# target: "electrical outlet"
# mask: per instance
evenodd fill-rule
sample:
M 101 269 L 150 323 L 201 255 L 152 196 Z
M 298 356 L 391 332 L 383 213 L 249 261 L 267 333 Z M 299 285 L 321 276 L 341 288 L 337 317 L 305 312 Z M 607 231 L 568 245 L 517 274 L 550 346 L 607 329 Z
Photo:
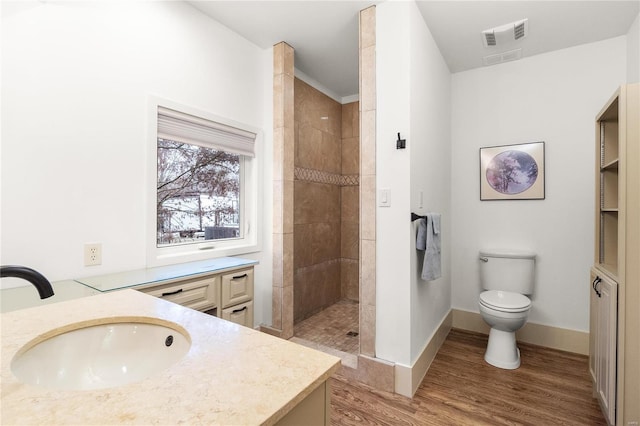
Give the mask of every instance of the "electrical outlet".
M 101 265 L 102 261 L 102 250 L 101 243 L 89 243 L 84 245 L 84 266 L 90 266 Z

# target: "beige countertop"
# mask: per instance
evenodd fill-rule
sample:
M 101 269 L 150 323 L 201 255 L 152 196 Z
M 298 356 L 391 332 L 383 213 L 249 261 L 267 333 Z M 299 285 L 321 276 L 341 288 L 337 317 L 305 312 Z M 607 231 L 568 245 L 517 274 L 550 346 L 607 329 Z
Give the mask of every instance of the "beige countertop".
M 1 314 L 1 408 L 0 421 L 2 425 L 25 424 L 172 424 L 271 425 L 278 421 L 336 371 L 340 362 L 338 358 L 132 290 L 125 290 Z M 175 364 L 163 372 L 139 382 L 109 389 L 74 391 L 53 390 L 20 383 L 12 373 L 10 365 L 15 354 L 26 344 L 47 332 L 73 323 L 121 316 L 157 318 L 176 323 L 188 330 L 192 343 L 189 352 Z

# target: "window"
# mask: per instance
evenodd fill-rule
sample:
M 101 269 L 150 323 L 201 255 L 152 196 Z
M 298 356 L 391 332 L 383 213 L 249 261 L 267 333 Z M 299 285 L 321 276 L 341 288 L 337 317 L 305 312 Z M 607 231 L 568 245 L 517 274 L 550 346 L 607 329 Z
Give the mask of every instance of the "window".
M 153 148 L 150 152 L 149 166 L 153 160 L 153 191 L 149 190 L 149 219 L 153 226 L 149 223 L 148 262 L 149 266 L 257 251 L 258 247 L 257 218 L 256 210 L 258 194 L 257 187 L 256 141 L 260 132 L 246 126 L 203 112 L 164 101 L 152 102 L 152 113 L 150 131 L 153 135 Z
M 191 243 L 206 240 L 214 240 L 241 237 L 240 217 L 241 173 L 242 156 L 220 150 L 162 138 L 157 139 L 157 221 L 157 246 Z

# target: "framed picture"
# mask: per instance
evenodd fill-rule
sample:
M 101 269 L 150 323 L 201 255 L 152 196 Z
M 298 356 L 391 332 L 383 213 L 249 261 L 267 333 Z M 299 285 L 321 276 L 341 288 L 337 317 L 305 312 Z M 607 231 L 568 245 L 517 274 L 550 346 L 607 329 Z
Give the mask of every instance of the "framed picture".
M 545 187 L 544 142 L 535 142 L 530 143 L 480 148 L 480 200 L 532 200 L 545 198 Z

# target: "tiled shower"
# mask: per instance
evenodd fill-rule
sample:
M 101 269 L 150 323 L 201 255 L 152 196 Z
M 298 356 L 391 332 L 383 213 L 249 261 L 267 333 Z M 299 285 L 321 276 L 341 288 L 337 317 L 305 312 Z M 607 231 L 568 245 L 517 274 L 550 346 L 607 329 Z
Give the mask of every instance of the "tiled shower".
M 294 257 L 293 261 L 294 273 L 294 333 L 313 333 L 314 327 L 322 331 L 326 338 L 317 335 L 313 340 L 330 346 L 332 341 L 345 340 L 344 336 L 327 336 L 334 332 L 340 334 L 350 333 L 346 340 L 357 341 L 358 326 L 357 321 L 359 290 L 358 262 L 359 250 L 359 102 L 340 104 L 296 77 L 294 81 L 294 229 Z M 320 321 L 316 327 L 309 324 Z

